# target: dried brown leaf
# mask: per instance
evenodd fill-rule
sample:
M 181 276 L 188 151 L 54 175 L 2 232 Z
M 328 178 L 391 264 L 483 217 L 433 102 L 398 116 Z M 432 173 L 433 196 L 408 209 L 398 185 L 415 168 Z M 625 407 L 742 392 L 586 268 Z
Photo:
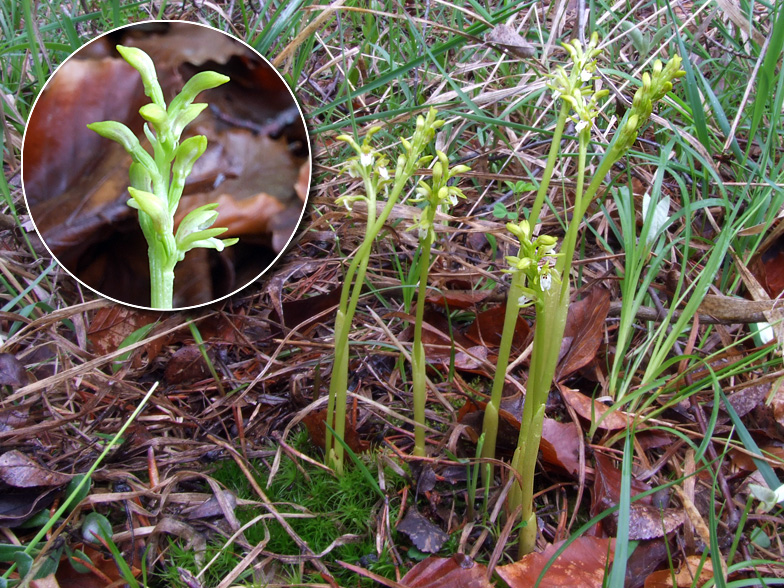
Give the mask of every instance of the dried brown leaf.
M 604 326 L 610 307 L 610 295 L 608 290 L 597 285 L 581 300 L 570 305 L 565 328 L 564 339 L 572 342 L 561 360 L 556 371 L 555 380 L 559 382 L 589 364 L 595 359 L 604 335 Z
M 572 475 L 577 476 L 580 467 L 579 458 L 579 433 L 573 423 L 562 423 L 550 418 L 545 418 L 543 424 L 542 435 L 540 447 L 542 454 L 542 459 L 546 462 L 560 467 Z
M 158 312 L 140 310 L 118 305 L 113 305 L 98 309 L 87 329 L 87 335 L 96 355 L 102 356 L 117 350 L 120 344 L 132 333 L 141 327 L 152 323 L 161 318 L 162 314 Z
M 492 28 L 484 37 L 485 42 L 501 46 L 516 56 L 522 58 L 526 58 L 534 56 L 535 52 L 535 48 L 512 27 L 506 24 L 501 23 Z
M 17 450 L 10 450 L 0 456 L 0 480 L 11 487 L 22 488 L 47 487 L 65 485 L 71 480 L 71 476 L 47 469 L 31 458 Z
M 476 343 L 481 345 L 497 347 L 500 343 L 503 329 L 506 307 L 505 303 L 482 312 L 478 313 L 475 320 L 469 327 L 466 332 L 466 337 Z M 524 345 L 528 338 L 530 333 L 530 328 L 528 324 L 522 317 L 518 317 L 513 338 L 513 347 L 518 349 Z
M 449 537 L 442 529 L 427 519 L 417 511 L 415 507 L 410 507 L 407 512 L 406 516 L 397 524 L 397 530 L 409 537 L 416 548 L 425 553 L 437 553 Z
M 0 386 L 7 386 L 18 387 L 23 386 L 28 383 L 28 374 L 23 364 L 13 355 L 9 353 L 0 353 Z
M 568 387 L 564 385 L 557 385 L 565 401 L 583 418 L 590 422 L 598 422 L 598 428 L 606 430 L 617 430 L 626 428 L 629 424 L 629 419 L 626 414 L 616 410 L 606 415 L 609 410 L 607 406 L 586 396 L 577 390 Z
M 417 564 L 401 579 L 400 584 L 409 588 L 492 588 L 493 584 L 487 579 L 487 568 L 483 565 L 475 562 L 463 554 L 456 554 L 449 558 L 440 558 L 432 556 Z
M 584 588 L 601 588 L 608 568 L 612 561 L 614 546 L 613 540 L 594 537 L 581 536 L 571 543 L 547 570 L 542 581 L 537 585 L 541 588 L 561 588 L 565 587 Z M 512 588 L 524 588 L 533 587 L 545 566 L 563 542 L 550 545 L 541 553 L 530 553 L 517 562 L 496 568 L 498 575 Z

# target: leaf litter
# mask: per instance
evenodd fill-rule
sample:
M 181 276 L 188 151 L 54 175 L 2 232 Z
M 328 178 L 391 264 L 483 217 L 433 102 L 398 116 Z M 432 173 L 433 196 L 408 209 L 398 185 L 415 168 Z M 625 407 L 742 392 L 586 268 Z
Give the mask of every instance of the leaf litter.
M 157 566 L 168 538 L 201 546 L 208 539 L 229 542 L 238 528 L 232 514 L 247 509 L 285 530 L 296 546 L 295 554 L 275 552 L 238 534 L 234 548 L 252 556 L 243 569 L 266 581 L 279 579 L 279 565 L 315 571 L 331 586 L 346 552 L 333 545 L 338 557 L 325 563 L 293 526 L 296 517 L 271 500 L 255 474 L 270 469 L 282 445 L 302 476 L 320 460 L 318 432 L 297 447 L 284 435 L 278 447 L 268 445 L 297 414 L 318 420 L 331 365 L 330 340 L 341 256 L 350 253 L 357 231 L 333 198 L 350 187 L 317 159 L 311 226 L 262 288 L 192 314 L 208 349 L 205 360 L 183 318 L 161 320 L 119 306 L 61 308 L 54 317 L 32 313 L 4 347 L 0 440 L 7 460 L 22 455 L 31 480 L 65 481 L 86 467 L 154 380 L 164 384 L 101 474 L 83 506 L 114 514 L 117 542 L 131 553 L 132 532 L 151 541 Z M 699 321 L 693 353 L 710 359 L 686 373 L 662 373 L 661 396 L 640 410 L 608 411 L 605 368 L 614 351 L 619 297 L 607 251 L 588 238 L 581 270 L 586 287 L 576 294 L 559 369 L 560 394 L 553 393 L 548 404 L 537 485 L 541 551 L 514 563 L 508 549 L 500 566 L 486 566 L 495 547 L 466 511 L 466 483 L 471 477 L 486 388 L 496 353 L 501 298 L 496 291 L 475 290 L 507 250 L 502 238 L 492 247 L 486 235 L 501 235 L 504 223 L 471 217 L 466 204 L 450 222 L 456 225 L 434 265 L 434 283 L 448 286 L 428 296 L 426 348 L 434 391 L 460 411 L 455 419 L 434 399 L 428 406 L 428 441 L 434 473 L 425 484 L 410 477 L 407 377 L 388 338 L 367 313 L 358 321 L 352 365 L 352 405 L 346 429 L 373 476 L 382 479 L 380 464 L 392 464 L 403 482 L 383 488 L 389 504 L 374 511 L 372 555 L 389 554 L 386 586 L 531 586 L 574 524 L 618 506 L 622 484 L 617 432 L 636 427 L 631 496 L 653 490 L 684 473 L 685 435 L 698 446 L 709 433 L 718 441 L 730 433 L 724 405 L 718 405 L 720 427 L 706 432 L 698 417 L 711 417 L 713 392 L 696 386 L 712 369 L 768 461 L 781 473 L 784 413 L 780 381 L 767 378 L 765 359 L 747 360 L 760 349 L 736 345 L 736 362 L 747 367 L 732 373 L 709 350 L 744 336 L 734 323 L 711 332 Z M 640 542 L 627 563 L 627 586 L 683 586 L 710 581 L 714 568 L 690 529 L 713 510 L 721 529 L 732 527 L 724 506 L 747 499 L 746 481 L 759 475 L 758 465 L 733 437 L 727 460 L 712 462 L 711 469 L 686 472 L 695 483 L 693 491 L 660 492 L 632 502 L 629 536 Z M 261 145 L 283 158 L 294 153 L 286 181 L 291 203 L 304 202 L 310 168 L 295 157 L 302 135 L 253 135 L 269 121 L 266 113 L 251 118 L 249 126 L 233 126 L 250 105 L 241 103 L 235 113 L 221 98 L 208 128 L 221 148 L 210 154 L 193 187 L 193 199 L 224 190 L 245 196 L 234 203 L 232 226 L 279 252 L 292 221 L 277 195 L 244 187 L 238 181 L 249 165 L 262 178 Z M 62 215 L 60 203 L 76 202 L 86 212 L 83 223 L 63 227 L 63 242 L 87 244 L 110 223 L 121 223 L 127 213 L 116 200 L 121 153 L 107 153 L 106 166 L 88 175 L 90 190 L 72 189 L 48 204 L 54 227 L 74 220 Z M 402 305 L 401 280 L 390 260 L 408 261 L 412 239 L 405 229 L 414 212 L 402 207 L 402 226 L 390 227 L 390 238 L 378 244 L 368 277 L 367 309 L 374 309 L 403 345 L 411 315 Z M 599 586 L 611 565 L 617 520 L 613 514 L 571 544 L 550 566 L 540 585 Z M 509 455 L 516 445 L 527 374 L 525 355 L 509 372 L 517 385 L 508 385 L 502 407 L 502 444 Z M 227 50 L 196 45 L 187 57 L 172 50 L 178 41 L 159 55 L 173 76 L 211 60 L 245 71 L 249 61 Z M 15 527 L 62 497 L 61 485 L 40 485 L 17 505 L 3 491 L 3 526 Z M 82 177 L 90 149 L 43 160 L 38 183 L 59 190 L 58 177 Z M 771 299 L 781 294 L 778 237 L 748 267 Z M 115 102 L 133 102 L 134 92 L 104 48 L 83 65 L 117 81 Z M 215 470 L 228 460 L 237 465 L 251 490 L 241 498 L 214 481 Z M 487 498 L 490 520 L 498 522 L 506 471 L 486 497 L 479 488 L 476 508 Z M 64 306 L 81 301 L 84 294 L 58 270 L 53 274 Z M 513 160 L 500 174 L 484 159 L 474 167 L 498 180 L 526 176 L 522 164 Z M 746 541 L 747 529 L 737 550 L 736 563 L 757 553 L 775 559 L 779 546 L 757 547 Z M 25 279 L 34 260 L 19 242 L 8 267 Z M 644 327 L 662 320 L 658 308 L 642 308 L 634 341 L 641 344 Z M 774 536 L 781 517 L 750 514 L 753 526 Z M 533 326 L 524 314 L 518 323 L 516 354 L 524 353 Z M 307 101 L 330 96 L 329 82 L 315 73 Z M 203 578 L 213 570 L 207 562 L 204 576 L 174 570 L 186 585 L 219 586 Z M 119 578 L 104 550 L 87 556 L 113 580 Z M 121 344 L 148 323 L 154 325 L 120 362 Z M 355 557 L 345 567 L 371 579 L 372 558 Z M 410 545 L 439 554 L 417 563 L 403 549 Z M 726 476 L 729 486 L 710 497 L 711 473 Z M 130 493 L 97 492 L 120 478 L 128 481 Z M 586 478 L 591 500 L 573 501 L 581 476 Z M 593 439 L 582 427 L 598 415 L 605 415 Z M 202 260 L 188 270 L 196 282 L 207 278 Z M 752 315 L 733 313 L 713 317 L 746 323 Z M 718 545 L 727 554 L 733 537 L 722 530 Z M 94 273 L 113 266 L 110 258 L 92 264 Z M 558 220 L 548 215 L 543 230 L 557 232 Z M 696 390 L 694 403 L 683 402 L 682 390 Z M 78 71 L 68 83 L 74 88 L 87 73 Z M 238 266 L 218 266 L 225 280 Z M 467 145 L 481 154 L 487 148 L 473 139 Z M 209 362 L 218 370 L 219 383 L 205 370 Z M 76 113 L 62 125 L 83 126 Z M 255 71 L 252 83 L 264 84 L 263 71 Z M 227 172 L 216 190 L 209 191 L 223 169 Z M 594 219 L 592 228 L 605 231 L 604 219 Z M 332 135 L 316 140 L 326 150 Z M 675 193 L 669 195 L 671 206 L 681 206 Z M 314 53 L 314 66 L 329 61 Z M 653 287 L 665 291 L 665 275 Z M 15 317 L 1 316 L 6 330 Z M 106 106 L 100 96 L 89 109 Z M 382 101 L 361 107 L 381 110 Z M 674 574 L 666 561 L 674 555 Z M 492 157 L 508 156 L 501 147 Z M 666 229 L 678 235 L 683 225 Z

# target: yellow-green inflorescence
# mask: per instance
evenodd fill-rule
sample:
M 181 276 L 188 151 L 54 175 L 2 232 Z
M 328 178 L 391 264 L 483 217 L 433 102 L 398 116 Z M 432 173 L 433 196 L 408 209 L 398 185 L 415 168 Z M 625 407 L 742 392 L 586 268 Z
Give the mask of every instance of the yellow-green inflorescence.
M 199 135 L 180 141 L 183 130 L 209 105 L 193 102 L 199 93 L 230 81 L 228 77 L 213 71 L 200 72 L 188 80 L 181 91 L 167 107 L 154 65 L 150 57 L 140 49 L 118 45 L 117 50 L 126 61 L 140 73 L 145 92 L 152 102 L 141 107 L 139 113 L 145 119 L 144 132 L 153 148 L 152 156 L 143 148 L 135 134 L 124 124 L 114 121 L 101 121 L 87 125 L 91 130 L 122 145 L 133 160 L 129 170 L 130 181 L 128 205 L 137 210 L 140 225 L 147 242 L 152 292 L 151 307 L 170 310 L 173 302 L 174 267 L 193 248 L 211 248 L 220 250 L 237 242 L 237 238 L 217 239 L 227 228 L 211 227 L 218 217 L 217 204 L 211 203 L 191 211 L 180 224 L 175 235 L 174 228 L 174 216 L 184 189 L 185 182 L 198 158 L 206 151 L 207 137 Z
M 506 225 L 519 242 L 519 254 L 507 258 L 511 281 L 495 379 L 485 413 L 483 457 L 495 458 L 498 413 L 514 327 L 520 306 L 533 305 L 536 312 L 536 326 L 519 439 L 512 463 L 523 485 L 513 485 L 508 501 L 510 512 L 521 506 L 523 523 L 520 538 L 520 555 L 533 550 L 537 532 L 536 517 L 533 508 L 533 480 L 544 418 L 544 410 L 556 367 L 568 312 L 570 287 L 569 280 L 578 230 L 587 209 L 613 165 L 631 148 L 641 127 L 651 115 L 654 103 L 672 89 L 673 81 L 686 74 L 680 69 L 681 59 L 675 55 L 665 67 L 659 60 L 655 62 L 651 73 L 644 73 L 626 118 L 617 129 L 613 140 L 601 160 L 587 189 L 584 181 L 591 134 L 600 110 L 600 103 L 609 93 L 600 87 L 596 59 L 600 53 L 598 37 L 595 33 L 585 48 L 576 40 L 564 46 L 569 56 L 568 68 L 557 67 L 548 84 L 560 109 L 546 166 L 528 221 Z M 574 211 L 559 252 L 555 254 L 556 238 L 544 235 L 535 237 L 535 230 L 559 153 L 562 133 L 568 120 L 573 121 L 578 140 L 577 170 Z M 487 468 L 484 479 L 486 486 L 490 484 L 492 470 Z
M 417 189 L 417 197 L 412 202 L 423 202 L 425 206 L 418 221 L 414 226 L 418 233 L 420 243 L 419 276 L 416 316 L 414 328 L 414 340 L 412 350 L 412 379 L 415 428 L 415 439 L 414 456 L 426 456 L 425 443 L 426 367 L 426 361 L 422 339 L 422 333 L 426 292 L 430 261 L 430 252 L 435 239 L 434 225 L 436 212 L 440 211 L 445 214 L 458 203 L 458 198 L 466 198 L 458 187 L 450 185 L 450 181 L 471 169 L 466 165 L 457 165 L 450 169 L 447 154 L 437 150 L 436 160 L 433 165 L 432 176 L 429 181 L 420 180 Z
M 364 283 L 366 270 L 374 240 L 382 229 L 407 184 L 418 169 L 429 165 L 434 157 L 421 155 L 433 139 L 438 129 L 444 125 L 444 121 L 437 119 L 437 111 L 431 108 L 426 115 L 417 117 L 415 131 L 411 139 L 400 138 L 403 149 L 396 159 L 394 172 L 390 171 L 390 162 L 388 158 L 372 146 L 372 137 L 381 129 L 377 126 L 369 130 L 361 144 L 350 136 L 342 135 L 338 138 L 350 145 L 355 154 L 345 162 L 344 170 L 351 176 L 363 179 L 364 193 L 342 196 L 337 200 L 351 210 L 355 202 L 364 201 L 367 206 L 365 238 L 355 254 L 346 272 L 335 324 L 335 359 L 330 385 L 327 413 L 327 423 L 339 438 L 344 438 L 348 381 L 349 335 L 353 318 Z M 325 450 L 327 463 L 339 473 L 343 470 L 344 447 L 328 429 Z M 377 210 L 377 201 L 382 195 L 386 200 L 380 214 Z

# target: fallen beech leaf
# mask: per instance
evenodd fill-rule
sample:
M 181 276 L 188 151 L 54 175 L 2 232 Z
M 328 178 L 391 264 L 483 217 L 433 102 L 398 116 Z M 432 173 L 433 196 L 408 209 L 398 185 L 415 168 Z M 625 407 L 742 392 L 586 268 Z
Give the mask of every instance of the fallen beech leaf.
M 566 587 L 581 588 L 601 588 L 612 560 L 614 549 L 614 540 L 582 536 L 571 543 L 547 570 L 542 581 L 537 585 L 541 588 L 562 588 Z M 517 562 L 496 568 L 498 575 L 512 588 L 524 588 L 533 587 L 545 566 L 563 542 L 559 542 L 548 546 L 542 553 L 530 553 Z
M 78 181 L 95 163 L 94 155 L 104 143 L 101 137 L 87 129 L 86 124 L 99 120 L 129 120 L 143 103 L 143 88 L 139 77 L 133 75 L 135 70 L 122 59 L 70 59 L 60 67 L 41 95 L 29 119 L 23 148 L 25 161 L 23 176 L 26 197 L 40 231 L 46 232 L 46 227 L 72 220 L 62 216 L 64 211 L 73 209 L 80 201 L 67 204 L 51 200 L 64 193 L 69 186 Z M 77 198 L 82 199 L 90 192 L 84 189 Z M 85 87 L 91 88 L 91 92 L 84 92 Z M 96 85 L 93 80 L 102 80 Z
M 594 471 L 595 478 L 591 490 L 591 499 L 590 516 L 593 517 L 618 504 L 620 500 L 621 472 L 615 468 L 611 459 L 600 452 L 594 452 L 596 466 Z M 614 537 L 617 525 L 617 514 L 613 517 L 607 517 L 599 523 L 601 531 Z M 631 482 L 632 496 L 648 490 L 649 486 L 633 478 Z M 650 505 L 652 498 L 649 496 L 632 503 L 639 506 L 643 504 Z
M 28 383 L 28 375 L 24 366 L 14 355 L 7 353 L 0 353 L 0 386 L 8 386 L 17 387 L 22 386 Z
M 500 345 L 506 309 L 505 303 L 477 314 L 475 321 L 470 325 L 465 336 L 477 344 L 496 347 Z M 518 316 L 513 337 L 513 349 L 519 349 L 525 344 L 530 334 L 530 328 L 526 320 Z
M 764 403 L 771 390 L 771 386 L 768 382 L 767 384 L 755 385 L 745 387 L 729 395 L 727 399 L 739 417 L 743 417 L 759 406 Z M 725 408 L 722 401 L 722 409 Z
M 610 295 L 608 289 L 595 285 L 583 299 L 570 305 L 563 339 L 572 341 L 569 348 L 561 359 L 556 370 L 555 381 L 561 381 L 592 362 L 596 357 L 604 335 L 604 326 L 610 307 Z
M 0 409 L 0 432 L 14 430 L 22 427 L 29 422 L 29 409 L 21 407 L 17 408 L 13 406 L 5 409 Z
M 10 486 L 18 488 L 48 487 L 65 485 L 70 481 L 72 476 L 47 469 L 31 458 L 16 450 L 10 450 L 0 456 L 0 480 Z
M 302 420 L 308 431 L 313 445 L 322 449 L 325 445 L 326 428 L 325 424 L 327 413 L 327 409 L 309 412 Z M 344 440 L 351 450 L 356 453 L 360 453 L 368 450 L 371 444 L 361 439 L 358 433 L 350 421 L 347 414 L 345 428 L 345 436 Z
M 456 554 L 449 558 L 440 558 L 432 556 L 415 565 L 401 580 L 400 584 L 409 588 L 492 588 L 493 584 L 487 579 L 487 568 L 482 564 L 476 563 L 464 554 Z
M 79 543 L 73 546 L 73 550 L 82 552 L 88 559 L 93 568 L 89 573 L 82 573 L 75 570 L 67 557 L 63 557 L 55 575 L 60 588 L 103 588 L 109 584 L 121 580 L 122 576 L 114 559 L 111 555 L 85 543 Z M 134 566 L 132 570 L 137 576 L 141 571 Z M 81 557 L 77 559 L 77 564 L 83 562 Z
M 784 385 L 780 385 L 774 394 L 771 403 L 774 417 L 778 424 L 784 427 Z
M 625 588 L 642 588 L 650 574 L 659 568 L 661 564 L 667 560 L 668 556 L 671 552 L 666 539 L 658 538 L 659 539 L 643 540 L 639 541 L 635 550 L 630 554 L 626 568 Z
M 608 411 L 608 407 L 603 404 L 588 397 L 577 390 L 568 387 L 559 383 L 558 388 L 566 402 L 583 418 L 590 422 L 598 422 L 598 428 L 605 430 L 617 430 L 626 428 L 629 424 L 629 419 L 626 414 L 616 410 L 608 414 L 602 418 Z
M 467 371 L 475 371 L 484 369 L 483 366 L 483 361 L 487 361 L 488 353 L 487 348 L 483 346 L 474 346 L 467 349 L 465 352 L 461 351 L 456 352 L 455 355 L 454 362 L 455 368 Z
M 441 291 L 433 291 L 429 292 L 426 298 L 428 303 L 445 308 L 450 310 L 471 308 L 485 299 L 492 293 L 490 290 L 472 290 L 468 291 L 464 290 L 457 291 L 447 290 Z
M 0 485 L 0 526 L 13 528 L 22 524 L 42 510 L 49 507 L 60 492 L 59 487 L 45 488 L 40 492 L 36 493 L 28 489 L 14 489 Z
M 94 353 L 98 356 L 102 356 L 117 350 L 120 344 L 132 333 L 141 327 L 161 319 L 162 313 L 151 311 L 140 310 L 119 305 L 112 305 L 98 309 L 87 329 L 88 340 L 92 345 Z
M 203 379 L 210 376 L 210 372 L 201 351 L 197 345 L 188 345 L 176 351 L 169 360 L 164 371 L 164 377 L 167 384 L 172 385 L 181 385 Z
M 283 325 L 288 329 L 297 329 L 307 338 L 319 321 L 324 322 L 331 319 L 334 313 L 330 313 L 319 318 L 321 314 L 329 309 L 336 309 L 339 303 L 341 294 L 340 288 L 330 292 L 296 300 L 287 301 L 282 303 L 283 315 Z M 277 312 L 273 311 L 272 319 L 280 322 Z
M 673 581 L 673 575 L 671 570 L 659 570 L 649 575 L 644 584 L 645 588 L 690 588 L 693 586 L 703 586 L 714 577 L 711 558 L 704 559 L 696 555 L 689 555 L 685 560 L 676 574 Z
M 564 423 L 545 417 L 543 424 L 542 436 L 540 446 L 543 460 L 548 463 L 559 466 L 572 475 L 577 476 L 580 467 L 579 458 L 579 434 L 573 423 Z
M 511 26 L 501 23 L 492 28 L 484 37 L 484 42 L 492 44 L 499 45 L 514 55 L 520 58 L 526 58 L 534 56 L 535 52 L 535 47 L 524 38 Z
M 425 553 L 437 553 L 449 537 L 443 530 L 420 514 L 415 507 L 409 507 L 406 515 L 397 526 L 398 531 L 405 534 L 409 537 L 416 548 Z
M 559 467 L 573 475 L 579 472 L 579 434 L 573 424 L 567 424 L 545 417 L 540 448 L 544 462 Z M 499 413 L 499 422 L 496 445 L 497 455 L 511 456 L 517 447 L 524 401 L 520 393 L 502 398 Z M 458 422 L 467 426 L 467 432 L 475 443 L 481 434 L 486 402 L 467 401 L 458 413 Z
M 304 202 L 307 198 L 311 181 L 311 164 L 310 160 L 306 160 L 300 167 L 297 180 L 294 186 L 295 191 L 300 200 Z
M 658 538 L 667 535 L 682 525 L 685 519 L 685 515 L 681 510 L 672 508 L 661 509 L 648 505 L 635 502 L 630 505 L 629 540 L 642 540 Z

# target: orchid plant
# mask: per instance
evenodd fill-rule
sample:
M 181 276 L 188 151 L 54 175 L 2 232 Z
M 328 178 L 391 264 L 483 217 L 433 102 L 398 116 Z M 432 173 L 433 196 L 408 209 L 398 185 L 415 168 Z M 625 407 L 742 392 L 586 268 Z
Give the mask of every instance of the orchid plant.
M 570 298 L 569 277 L 580 225 L 587 210 L 612 167 L 632 146 L 641 127 L 650 117 L 654 103 L 660 100 L 672 89 L 674 80 L 686 74 L 680 69 L 681 59 L 677 54 L 665 66 L 657 59 L 650 74 L 645 72 L 625 119 L 620 123 L 587 188 L 585 182 L 588 148 L 601 101 L 609 92 L 599 87 L 596 58 L 602 52 L 598 47 L 598 35 L 594 34 L 585 48 L 576 40 L 564 45 L 571 62 L 569 71 L 559 65 L 549 85 L 554 97 L 561 105 L 543 177 L 528 219 L 506 227 L 519 241 L 519 254 L 507 258 L 511 282 L 495 380 L 484 418 L 484 457 L 494 457 L 499 408 L 513 332 L 520 307 L 533 305 L 536 315 L 536 326 L 519 439 L 512 463 L 522 483 L 513 485 L 508 502 L 510 512 L 521 506 L 523 525 L 520 536 L 520 555 L 533 551 L 537 534 L 536 514 L 533 509 L 533 481 L 544 419 L 545 406 L 553 379 L 565 328 Z M 566 123 L 572 120 L 578 139 L 577 169 L 574 210 L 559 252 L 555 253 L 556 239 L 539 234 L 539 217 L 559 153 L 561 140 Z
M 387 221 L 395 205 L 417 169 L 429 165 L 434 157 L 422 155 L 444 122 L 436 118 L 437 112 L 432 107 L 426 116 L 417 116 L 416 128 L 411 141 L 401 137 L 403 152 L 397 156 L 394 172 L 390 171 L 388 158 L 373 147 L 371 139 L 381 128 L 375 127 L 369 129 L 361 145 L 351 136 L 342 135 L 337 138 L 347 143 L 356 154 L 345 162 L 345 169 L 351 177 L 362 178 L 363 193 L 342 196 L 337 200 L 351 210 L 354 203 L 362 200 L 367 206 L 365 235 L 346 272 L 335 322 L 335 358 L 330 383 L 326 422 L 332 430 L 327 429 L 325 447 L 326 462 L 340 474 L 343 470 L 344 448 L 341 442 L 344 438 L 347 400 L 349 355 L 349 333 L 362 289 L 373 243 Z M 383 209 L 378 214 L 377 205 L 380 195 L 387 197 Z
M 471 170 L 468 166 L 458 165 L 450 169 L 448 158 L 443 152 L 437 150 L 437 159 L 433 166 L 431 181 L 420 180 L 417 190 L 418 198 L 412 202 L 423 202 L 425 206 L 418 222 L 413 228 L 417 229 L 420 243 L 419 278 L 417 293 L 417 303 L 412 352 L 412 368 L 413 400 L 415 428 L 415 440 L 414 455 L 422 457 L 426 455 L 425 448 L 425 438 L 426 372 L 426 362 L 422 334 L 427 284 L 431 257 L 431 251 L 435 238 L 434 222 L 437 210 L 446 214 L 451 207 L 457 204 L 459 198 L 466 198 L 458 187 L 450 185 L 450 181 L 458 175 Z
M 218 216 L 217 203 L 211 203 L 195 209 L 186 215 L 174 232 L 174 218 L 186 181 L 195 163 L 207 148 L 207 138 L 200 134 L 180 141 L 183 131 L 208 105 L 193 102 L 202 91 L 214 88 L 229 81 L 228 77 L 213 71 L 200 72 L 191 78 L 167 107 L 152 59 L 141 49 L 117 45 L 118 52 L 141 76 L 145 92 L 152 102 L 141 107 L 139 113 L 145 119 L 144 132 L 153 149 L 152 155 L 142 147 L 138 138 L 126 125 L 115 121 L 96 122 L 87 125 L 91 130 L 122 145 L 132 158 L 129 174 L 130 180 L 128 205 L 137 210 L 140 225 L 147 242 L 151 284 L 151 307 L 158 309 L 171 309 L 173 305 L 174 268 L 189 250 L 196 248 L 211 248 L 219 251 L 237 242 L 237 238 L 217 239 L 228 229 L 212 227 Z

